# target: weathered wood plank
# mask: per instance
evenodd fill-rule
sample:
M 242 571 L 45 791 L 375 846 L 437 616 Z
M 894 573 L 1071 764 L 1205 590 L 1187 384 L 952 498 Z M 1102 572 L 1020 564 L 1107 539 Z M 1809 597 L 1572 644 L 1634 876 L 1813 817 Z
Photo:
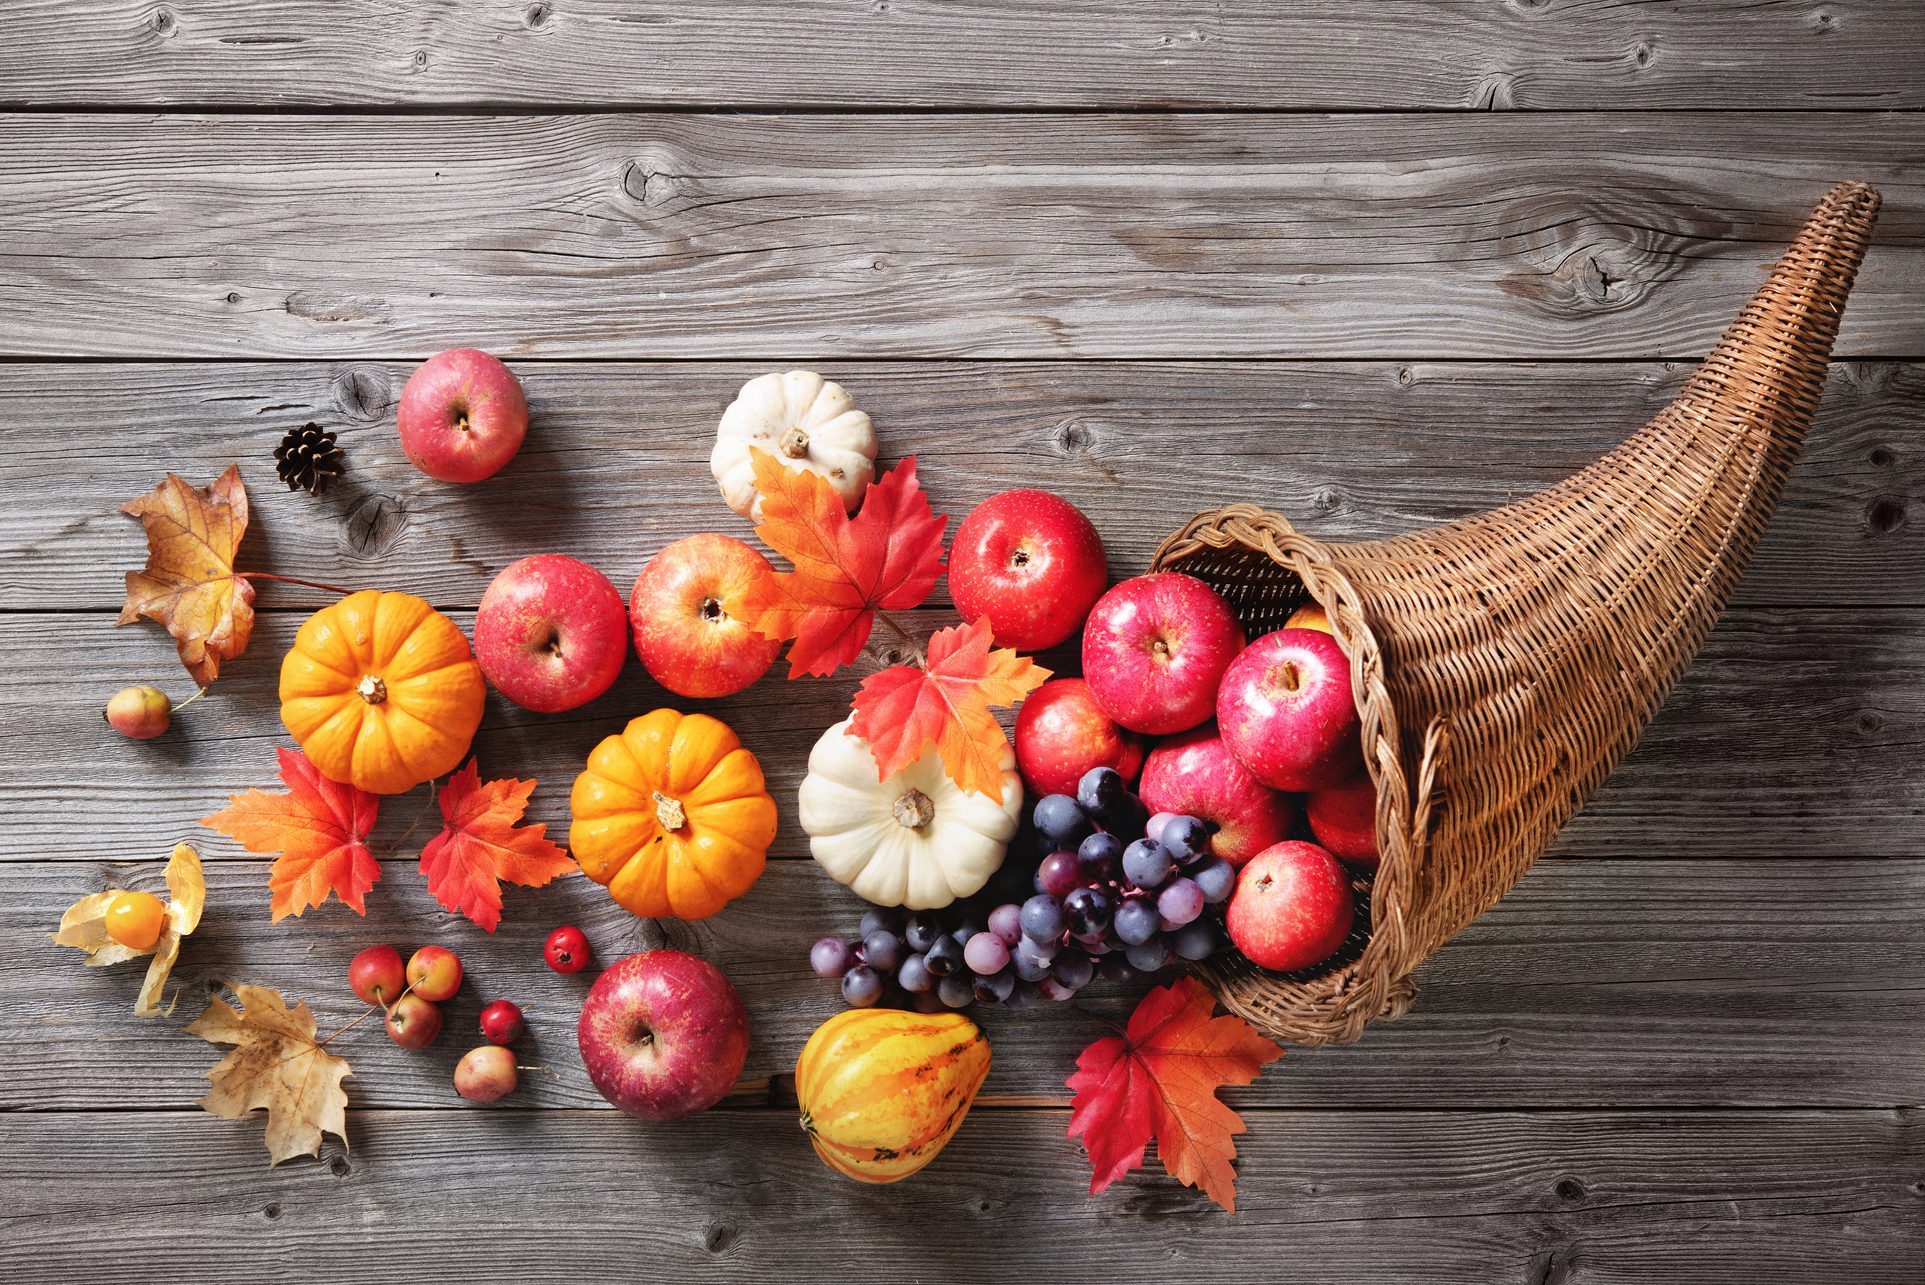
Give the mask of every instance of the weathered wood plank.
M 1557 862 L 1544 864 L 1420 972 L 1418 1006 L 1349 1047 L 1292 1053 L 1233 1099 L 1243 1105 L 1303 1108 L 1408 1107 L 1887 1106 L 1925 1102 L 1925 862 Z M 557 977 L 540 962 L 541 940 L 560 921 L 582 925 L 602 962 L 663 941 L 709 957 L 739 986 L 755 1036 L 739 1098 L 756 1103 L 793 1101 L 787 1076 L 811 1029 L 842 1006 L 832 986 L 807 971 L 807 945 L 820 934 L 853 931 L 862 905 L 808 862 L 775 862 L 750 894 L 708 921 L 654 925 L 633 918 L 580 876 L 542 890 L 510 890 L 503 924 L 493 937 L 437 908 L 410 860 L 394 859 L 369 899 L 365 922 L 336 904 L 275 925 L 267 917 L 264 862 L 209 861 L 210 911 L 176 973 L 182 999 L 171 1021 L 132 1015 L 140 968 L 87 969 L 44 935 L 73 899 L 133 879 L 157 886 L 158 865 L 35 863 L 7 866 L 0 920 L 0 967 L 9 981 L 0 1030 L 8 1071 L 0 1080 L 0 1111 L 183 1107 L 198 1099 L 217 1051 L 181 1033 L 218 980 L 267 983 L 311 1004 L 324 1031 L 362 1012 L 345 983 L 347 963 L 362 946 L 387 940 L 405 951 L 430 940 L 454 947 L 468 964 L 469 985 L 447 1008 L 447 1033 L 429 1051 L 400 1051 L 371 1023 L 342 1036 L 336 1046 L 357 1068 L 348 1092 L 357 1106 L 448 1107 L 453 1063 L 474 1043 L 478 1007 L 502 995 L 524 1004 L 532 1027 L 523 1060 L 552 1069 L 553 1078 L 530 1074 L 515 1101 L 522 1107 L 602 1106 L 579 1063 L 573 1025 L 591 976 Z M 1073 1009 L 989 1010 L 980 1015 L 996 1055 L 986 1095 L 995 1102 L 1063 1102 L 1076 1053 L 1105 1030 Z M 1078 1003 L 1120 1021 L 1143 987 L 1099 985 Z
M 8 1235 L 0 1243 L 0 1273 L 38 1279 L 56 1261 L 63 1281 L 118 1281 L 190 1270 L 197 1281 L 345 1279 L 595 1279 L 617 1269 L 627 1279 L 899 1281 L 908 1278 L 1273 1282 L 1285 1260 L 1293 1277 L 1335 1282 L 1427 1281 L 1712 1282 L 1913 1282 L 1925 1237 L 1915 1176 L 1924 1154 L 1915 1120 L 1893 1112 L 1549 1114 L 1299 1113 L 1260 1116 L 1238 1141 L 1241 1179 L 1234 1219 L 1160 1174 L 1136 1174 L 1102 1197 L 1086 1198 L 1087 1163 L 1063 1135 L 1066 1111 L 976 1112 L 933 1166 L 901 1185 L 874 1188 L 837 1178 L 817 1162 L 788 1113 L 726 1112 L 650 1129 L 607 1113 L 361 1112 L 351 1154 L 330 1143 L 324 1161 L 266 1169 L 256 1126 L 193 1115 L 0 1116 L 8 1163 L 0 1179 Z
M 467 104 L 1195 107 L 1572 109 L 1675 108 L 1913 107 L 1925 104 L 1915 69 L 1925 58 L 1925 8 L 1911 0 L 1815 11 L 1802 0 L 1492 6 L 1472 0 L 1391 0 L 1370 4 L 1277 7 L 1259 0 L 1231 0 L 1208 7 L 1095 0 L 850 3 L 690 0 L 661 15 L 612 0 L 393 7 L 366 0 L 209 0 L 157 8 L 140 0 L 26 0 L 12 5 L 0 59 L 0 98 L 11 104 Z
M 1925 792 L 1918 747 L 1925 742 L 1925 609 L 1733 609 L 1641 745 L 1552 847 L 1561 856 L 1918 857 Z M 155 743 L 129 743 L 106 727 L 99 712 L 108 694 L 129 683 L 159 681 L 179 694 L 186 686 L 169 639 L 154 625 L 114 629 L 111 617 L 97 614 L 0 614 L 0 690 L 7 693 L 0 733 L 0 861 L 117 859 L 188 830 L 230 793 L 274 782 L 272 745 L 287 742 L 276 713 L 278 662 L 302 616 L 270 611 L 259 618 L 251 651 L 228 667 L 210 698 L 182 713 L 176 731 Z M 845 713 L 858 676 L 787 683 L 780 668 L 739 696 L 711 702 L 677 702 L 632 664 L 608 695 L 576 712 L 553 716 L 530 715 L 493 696 L 475 747 L 484 772 L 540 778 L 532 816 L 565 823 L 567 788 L 594 744 L 634 715 L 665 703 L 708 709 L 737 728 L 762 759 L 782 814 L 776 854 L 793 857 L 807 851 L 792 806 L 811 744 Z M 954 616 L 923 611 L 910 623 L 925 633 Z M 1043 657 L 1052 668 L 1073 670 L 1075 658 L 1062 648 Z M 388 805 L 395 817 L 412 816 L 412 799 Z
M 1925 279 L 1925 117 L 1906 113 L 1719 115 L 1633 113 L 1539 119 L 1509 112 L 1405 116 L 638 116 L 438 118 L 11 115 L 0 130 L 0 355 L 402 357 L 467 342 L 513 357 L 991 356 L 1602 357 L 1698 354 L 1708 348 L 1828 183 L 1849 176 L 1881 185 L 1887 208 L 1838 345 L 1841 355 L 1914 357 L 1925 350 L 1917 301 Z
M 0 366 L 0 608 L 118 608 L 122 570 L 143 556 L 139 527 L 115 509 L 171 469 L 200 484 L 238 458 L 262 533 L 248 564 L 337 584 L 406 586 L 441 603 L 473 607 L 496 569 L 539 547 L 561 548 L 605 568 L 622 588 L 661 543 L 703 528 L 750 534 L 718 500 L 706 463 L 719 412 L 757 365 L 523 364 L 535 424 L 521 456 L 499 477 L 478 487 L 445 486 L 417 473 L 400 452 L 393 421 L 406 363 Z M 1581 468 L 1658 410 L 1693 368 L 1681 364 L 970 363 L 832 366 L 879 423 L 887 458 L 916 453 L 935 505 L 959 518 L 990 493 L 1043 480 L 1096 516 L 1119 577 L 1142 569 L 1163 537 L 1199 508 L 1243 498 L 1264 502 L 1323 539 L 1379 538 L 1504 503 Z M 1808 447 L 1740 593 L 1741 602 L 1925 604 L 1925 439 L 1925 365 L 1839 363 Z M 336 428 L 351 462 L 348 482 L 321 501 L 283 491 L 268 457 L 284 429 L 307 419 Z M 263 601 L 318 604 L 323 595 L 274 588 Z M 517 505 L 514 523 L 495 517 L 504 502 Z

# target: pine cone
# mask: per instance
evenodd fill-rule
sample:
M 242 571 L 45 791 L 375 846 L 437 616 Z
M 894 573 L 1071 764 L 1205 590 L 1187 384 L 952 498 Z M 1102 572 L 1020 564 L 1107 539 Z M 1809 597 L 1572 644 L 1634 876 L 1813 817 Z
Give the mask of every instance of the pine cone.
M 316 495 L 321 494 L 345 472 L 345 456 L 337 444 L 334 431 L 322 429 L 317 423 L 308 423 L 288 432 L 274 451 L 277 474 L 290 490 L 300 489 Z

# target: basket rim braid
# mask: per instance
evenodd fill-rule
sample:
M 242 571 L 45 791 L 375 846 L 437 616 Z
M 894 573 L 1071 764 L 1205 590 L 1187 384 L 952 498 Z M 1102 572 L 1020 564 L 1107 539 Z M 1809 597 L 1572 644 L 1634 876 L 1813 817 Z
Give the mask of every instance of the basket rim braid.
M 1273 1038 L 1306 1045 L 1353 1041 L 1372 1019 L 1402 1015 L 1416 996 L 1411 970 L 1507 892 L 1628 751 L 1688 666 L 1736 585 L 1775 506 L 1817 406 L 1844 305 L 1876 219 L 1880 195 L 1867 184 L 1845 182 L 1832 187 L 1762 285 L 1673 400 L 1634 435 L 1572 477 L 1508 505 L 1391 539 L 1351 543 L 1318 541 L 1257 504 L 1240 503 L 1198 514 L 1161 544 L 1150 569 L 1192 573 L 1223 592 L 1251 637 L 1277 629 L 1298 605 L 1320 603 L 1349 662 L 1368 770 L 1377 788 L 1378 870 L 1355 880 L 1359 925 L 1332 962 L 1286 976 L 1261 970 L 1230 948 L 1195 967 L 1227 1007 Z

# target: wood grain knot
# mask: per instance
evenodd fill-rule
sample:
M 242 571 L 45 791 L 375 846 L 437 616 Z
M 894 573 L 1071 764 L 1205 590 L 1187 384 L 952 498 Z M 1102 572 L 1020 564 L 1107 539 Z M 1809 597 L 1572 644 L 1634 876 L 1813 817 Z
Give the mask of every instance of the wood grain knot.
M 717 1221 L 708 1225 L 704 1235 L 704 1249 L 711 1255 L 722 1255 L 740 1239 L 740 1230 L 734 1223 L 727 1221 Z
M 394 401 L 390 381 L 383 375 L 364 368 L 352 368 L 342 372 L 334 379 L 333 390 L 336 404 L 345 415 L 369 422 L 380 422 L 387 418 Z
M 524 24 L 531 29 L 539 29 L 543 27 L 549 22 L 552 12 L 548 5 L 544 3 L 537 3 L 528 7 L 524 13 Z
M 1555 1193 L 1561 1199 L 1567 1201 L 1578 1201 L 1583 1199 L 1587 1193 L 1584 1184 L 1574 1177 L 1566 1177 L 1559 1180 L 1555 1185 Z
M 354 555 L 369 558 L 378 557 L 392 547 L 400 537 L 407 524 L 405 509 L 398 498 L 380 494 L 370 494 L 361 499 L 348 514 L 345 530 L 347 543 Z
M 381 300 L 323 291 L 298 291 L 288 296 L 283 306 L 290 316 L 326 324 L 370 322 L 386 322 L 389 316 L 389 306 Z
M 1679 274 L 1690 261 L 1694 247 L 1701 238 L 1729 238 L 1734 230 L 1712 212 L 1716 203 L 1707 201 L 1703 210 L 1677 204 L 1589 202 L 1556 197 L 1506 217 L 1501 226 L 1529 229 L 1500 236 L 1499 245 L 1525 265 L 1503 275 L 1498 283 L 1503 292 L 1557 315 L 1593 315 L 1632 307 L 1646 298 L 1657 285 Z
M 1098 439 L 1096 431 L 1081 420 L 1071 418 L 1060 423 L 1051 430 L 1050 445 L 1057 454 L 1066 456 L 1091 454 Z
M 1908 505 L 1904 497 L 1882 496 L 1873 500 L 1866 508 L 1866 526 L 1875 535 L 1889 535 L 1904 529 L 1908 523 Z

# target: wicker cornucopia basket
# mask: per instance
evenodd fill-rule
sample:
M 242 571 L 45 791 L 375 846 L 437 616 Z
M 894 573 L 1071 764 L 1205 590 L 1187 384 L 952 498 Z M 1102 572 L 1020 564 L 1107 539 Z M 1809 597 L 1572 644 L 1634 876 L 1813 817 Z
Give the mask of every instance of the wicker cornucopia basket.
M 1230 951 L 1202 969 L 1224 1004 L 1272 1037 L 1305 1045 L 1354 1040 L 1371 1019 L 1401 1014 L 1414 998 L 1411 970 L 1507 892 L 1631 747 L 1694 656 L 1745 568 L 1802 445 L 1824 382 L 1830 350 L 1880 202 L 1872 187 L 1850 182 L 1833 187 L 1764 284 L 1671 404 L 1620 446 L 1575 476 L 1525 500 L 1440 527 L 1382 541 L 1339 545 L 1303 536 L 1281 517 L 1244 503 L 1200 515 L 1162 544 L 1153 568 L 1194 574 L 1222 591 L 1253 636 L 1279 628 L 1298 605 L 1321 602 L 1350 661 L 1369 768 L 1377 784 L 1378 873 L 1357 885 L 1359 926 L 1333 964 L 1312 975 L 1271 975 Z

